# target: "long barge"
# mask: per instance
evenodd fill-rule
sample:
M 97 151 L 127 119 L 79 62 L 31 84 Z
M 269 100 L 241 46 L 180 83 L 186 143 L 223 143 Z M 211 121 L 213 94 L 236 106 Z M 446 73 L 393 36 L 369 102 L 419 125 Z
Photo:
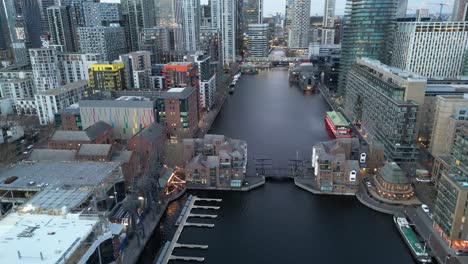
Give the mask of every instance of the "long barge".
M 402 216 L 395 215 L 393 218 L 396 226 L 398 230 L 409 249 L 414 259 L 420 263 L 432 263 L 431 257 L 428 253 L 425 243 L 420 241 L 416 234 L 409 224 L 406 218 Z

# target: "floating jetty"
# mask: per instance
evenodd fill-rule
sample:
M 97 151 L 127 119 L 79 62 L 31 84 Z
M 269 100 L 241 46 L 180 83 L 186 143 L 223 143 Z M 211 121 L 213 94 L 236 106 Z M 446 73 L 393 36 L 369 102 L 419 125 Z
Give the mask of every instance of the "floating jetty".
M 218 206 L 207 206 L 193 205 L 192 208 L 195 209 L 211 209 L 216 210 L 221 208 Z
M 217 215 L 209 214 L 192 214 L 191 211 L 193 209 L 220 209 L 220 206 L 205 206 L 195 205 L 195 201 L 217 202 L 221 202 L 223 199 L 203 198 L 199 198 L 195 196 L 190 195 L 185 203 L 177 220 L 174 224 L 178 227 L 171 242 L 167 242 L 164 246 L 155 264 L 165 264 L 172 260 L 181 260 L 188 261 L 203 262 L 205 258 L 201 257 L 181 256 L 176 256 L 172 254 L 175 248 L 203 249 L 207 249 L 209 245 L 187 244 L 177 243 L 182 232 L 184 227 L 199 227 L 212 228 L 216 225 L 207 223 L 195 223 L 187 222 L 188 217 L 211 218 L 217 218 Z
M 181 244 L 177 243 L 173 246 L 175 246 L 175 248 L 181 248 L 198 249 L 208 249 L 208 245 L 204 245 L 188 244 Z
M 190 217 L 206 218 L 217 218 L 217 215 L 205 214 L 194 214 L 190 213 L 189 216 Z

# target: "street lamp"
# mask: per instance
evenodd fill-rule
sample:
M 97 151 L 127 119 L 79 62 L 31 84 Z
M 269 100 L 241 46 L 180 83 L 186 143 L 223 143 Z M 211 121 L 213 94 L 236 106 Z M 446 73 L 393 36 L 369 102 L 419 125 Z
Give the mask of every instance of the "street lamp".
M 430 233 L 429 236 L 428 240 L 427 241 L 424 245 L 424 250 L 423 250 L 426 254 L 426 247 L 427 245 L 430 246 L 430 241 L 433 234 L 434 233 Z

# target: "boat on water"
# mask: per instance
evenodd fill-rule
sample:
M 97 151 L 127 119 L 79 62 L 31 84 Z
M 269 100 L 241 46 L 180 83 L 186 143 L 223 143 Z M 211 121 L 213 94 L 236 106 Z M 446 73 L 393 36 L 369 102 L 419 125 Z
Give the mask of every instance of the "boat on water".
M 407 221 L 406 217 L 402 216 L 395 215 L 393 218 L 396 226 L 398 230 L 411 252 L 413 257 L 420 263 L 432 263 L 431 257 L 428 253 L 425 243 L 420 241 L 418 237 Z
M 325 123 L 328 130 L 333 134 L 335 138 L 351 138 L 352 134 L 350 125 L 344 117 L 340 112 L 332 111 L 328 112 L 326 112 L 325 119 Z
M 229 88 L 229 94 L 233 94 L 235 90 L 235 89 L 233 86 Z

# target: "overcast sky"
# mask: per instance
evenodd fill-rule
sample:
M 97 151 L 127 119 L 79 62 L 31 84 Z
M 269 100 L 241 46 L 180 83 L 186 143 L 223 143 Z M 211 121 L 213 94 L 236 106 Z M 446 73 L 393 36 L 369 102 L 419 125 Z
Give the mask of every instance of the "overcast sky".
M 408 9 L 412 9 L 427 8 L 431 10 L 431 13 L 439 13 L 439 6 L 435 5 L 429 5 L 423 3 L 429 3 L 448 2 L 451 6 L 444 6 L 444 13 L 451 13 L 452 9 L 453 0 L 416 0 L 408 0 Z M 286 0 L 264 0 L 264 16 L 268 16 L 277 12 L 280 12 L 284 14 Z M 324 4 L 325 0 L 311 0 L 311 15 L 323 15 Z M 336 15 L 343 15 L 345 7 L 346 0 L 336 0 Z M 408 10 L 408 13 L 415 13 L 415 10 Z

